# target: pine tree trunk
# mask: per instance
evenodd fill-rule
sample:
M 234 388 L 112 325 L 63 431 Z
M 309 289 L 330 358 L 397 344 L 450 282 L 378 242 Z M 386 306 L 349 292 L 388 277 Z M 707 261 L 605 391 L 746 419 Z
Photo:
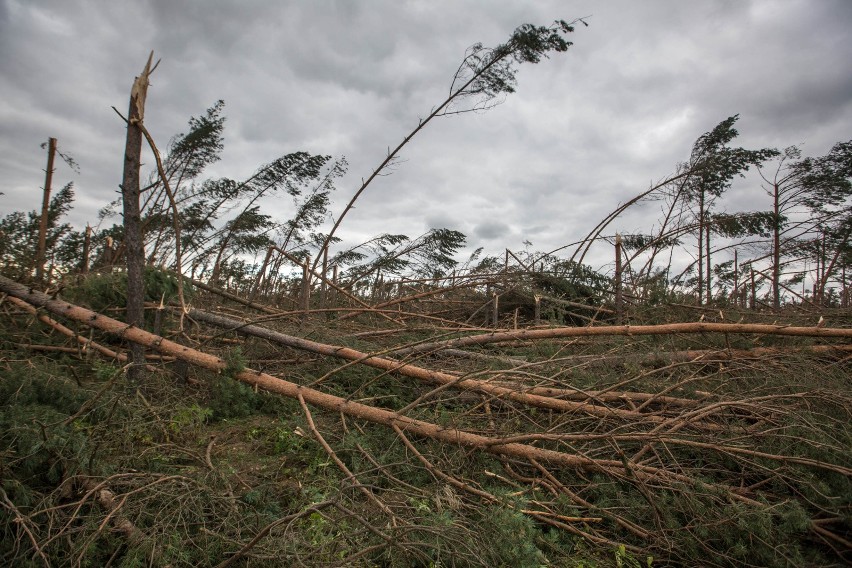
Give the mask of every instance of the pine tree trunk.
M 705 253 L 706 267 L 706 302 L 708 306 L 712 303 L 712 293 L 711 270 L 710 232 L 710 224 L 705 221 L 705 245 L 706 249 Z
M 698 243 L 698 288 L 697 292 L 698 300 L 698 304 L 701 305 L 703 301 L 703 292 L 704 276 L 703 272 L 704 268 L 703 256 L 704 244 L 704 194 L 703 191 L 699 194 L 699 220 Z
M 46 259 L 46 235 L 48 222 L 50 198 L 53 171 L 53 167 L 55 156 L 57 139 L 52 137 L 49 139 L 48 156 L 45 183 L 43 195 L 43 205 L 40 219 L 36 258 L 36 279 L 39 283 L 43 283 L 43 276 L 44 266 Z
M 772 277 L 773 295 L 773 309 L 780 309 L 780 211 L 780 205 L 779 201 L 780 195 L 779 185 L 775 182 L 774 187 L 774 207 L 773 211 L 774 215 L 773 230 L 773 273 Z
M 617 234 L 615 244 L 615 299 L 616 321 L 617 324 L 621 325 L 624 321 L 623 306 L 622 273 L 622 239 L 620 234 Z
M 122 193 L 124 224 L 124 244 L 127 272 L 127 307 L 126 316 L 128 324 L 142 328 L 144 320 L 144 249 L 141 222 L 140 197 L 140 159 L 143 135 L 138 125 L 144 118 L 144 108 L 153 51 L 141 75 L 135 78 L 130 95 L 122 187 Z M 132 363 L 127 374 L 130 380 L 141 380 L 144 371 L 145 361 L 144 347 L 137 343 L 131 343 Z

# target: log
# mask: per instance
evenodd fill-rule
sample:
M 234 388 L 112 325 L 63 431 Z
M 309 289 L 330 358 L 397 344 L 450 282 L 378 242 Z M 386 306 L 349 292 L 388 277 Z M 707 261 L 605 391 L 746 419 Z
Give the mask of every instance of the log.
M 455 348 L 467 346 L 530 340 L 568 338 L 573 337 L 690 334 L 749 334 L 852 339 L 852 328 L 804 327 L 789 326 L 782 324 L 758 324 L 690 322 L 656 325 L 625 325 L 590 327 L 561 327 L 545 329 L 531 329 L 497 332 L 474 335 L 443 341 L 423 344 L 410 348 L 397 350 L 396 354 L 431 351 L 447 348 Z
M 614 409 L 587 402 L 570 401 L 532 393 L 526 387 L 522 390 L 475 379 L 462 379 L 457 375 L 423 368 L 395 359 L 375 356 L 346 347 L 325 344 L 293 336 L 223 316 L 192 309 L 188 315 L 194 320 L 269 340 L 279 344 L 327 356 L 353 361 L 388 372 L 394 372 L 432 384 L 480 392 L 502 399 L 506 399 L 532 406 L 565 412 L 581 412 L 601 418 L 620 418 L 633 421 L 640 419 L 658 423 L 666 421 L 664 418 L 630 410 Z
M 687 476 L 655 467 L 618 460 L 596 459 L 494 438 L 411 418 L 390 410 L 351 401 L 257 371 L 246 369 L 235 374 L 234 378 L 252 386 L 297 400 L 301 397 L 307 404 L 333 412 L 389 427 L 396 427 L 403 431 L 452 444 L 476 449 L 487 453 L 529 461 L 533 460 L 573 469 L 603 472 L 618 475 L 632 475 L 644 481 L 692 482 Z M 96 328 L 212 371 L 223 372 L 228 364 L 221 358 L 180 344 L 136 327 L 28 288 L 0 275 L 0 291 L 55 314 Z M 732 498 L 756 506 L 761 504 L 745 496 L 746 490 L 733 487 L 722 487 Z

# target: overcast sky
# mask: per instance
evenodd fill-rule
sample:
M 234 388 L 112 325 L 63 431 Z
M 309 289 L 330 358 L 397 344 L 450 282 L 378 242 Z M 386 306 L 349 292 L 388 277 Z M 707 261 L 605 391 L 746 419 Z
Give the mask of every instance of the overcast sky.
M 552 250 L 582 237 L 608 212 L 674 171 L 677 162 L 687 159 L 693 140 L 729 116 L 740 113 L 738 144 L 747 148 L 801 146 L 804 155 L 824 155 L 835 142 L 852 139 L 852 0 L 610 1 L 298 1 L 142 0 L 128 1 L 0 0 L 0 193 L 0 214 L 40 207 L 46 153 L 38 146 L 52 136 L 80 165 L 79 175 L 59 163 L 54 187 L 74 181 L 77 199 L 70 220 L 79 227 L 96 222 L 97 210 L 118 195 L 125 128 L 110 106 L 125 110 L 130 87 L 152 48 L 162 61 L 151 79 L 145 121 L 160 147 L 218 99 L 226 101 L 225 151 L 207 176 L 241 179 L 282 154 L 301 150 L 347 158 L 350 172 L 338 185 L 332 210 L 337 214 L 373 168 L 445 95 L 466 48 L 477 41 L 489 47 L 505 41 L 517 25 L 586 17 L 590 27 L 578 26 L 569 51 L 519 71 L 517 92 L 486 113 L 445 117 L 430 124 L 404 151 L 393 173 L 374 182 L 345 220 L 339 234 L 352 245 L 386 231 L 416 237 L 430 228 L 451 228 L 467 234 L 469 248 L 512 249 Z M 769 208 L 756 179 L 751 177 L 729 194 L 722 206 L 731 211 Z M 651 206 L 627 216 L 614 229 L 648 232 L 659 215 Z M 290 200 L 267 203 L 268 212 L 288 218 Z

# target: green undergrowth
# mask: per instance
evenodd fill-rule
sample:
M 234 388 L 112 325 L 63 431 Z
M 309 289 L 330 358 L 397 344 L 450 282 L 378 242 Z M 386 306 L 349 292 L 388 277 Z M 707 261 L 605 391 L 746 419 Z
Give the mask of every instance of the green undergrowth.
M 530 463 L 407 434 L 416 454 L 393 429 L 313 408 L 311 418 L 334 453 L 332 457 L 317 440 L 299 402 L 260 391 L 233 379 L 239 371 L 274 366 L 268 372 L 349 400 L 405 412 L 413 418 L 496 437 L 538 432 L 586 433 L 635 431 L 631 420 L 608 422 L 578 413 L 559 413 L 450 389 L 436 390 L 411 378 L 329 358 L 319 358 L 246 338 L 237 346 L 209 340 L 203 348 L 217 353 L 227 364 L 220 374 L 191 368 L 183 374 L 170 362 L 138 384 L 129 384 L 122 368 L 90 357 L 80 360 L 69 353 L 36 353 L 21 346 L 25 333 L 47 346 L 58 342 L 46 327 L 32 321 L 6 322 L 0 370 L 0 482 L 5 496 L 0 512 L 0 564 L 16 566 L 50 565 L 123 566 L 215 566 L 268 528 L 268 533 L 235 565 L 474 566 L 829 566 L 839 558 L 811 529 L 815 518 L 841 536 L 849 534 L 852 485 L 847 475 L 798 463 L 782 463 L 760 455 L 745 456 L 668 443 L 663 454 L 648 454 L 644 463 L 656 467 L 666 462 L 691 481 L 641 483 L 626 473 L 617 477 L 600 471 L 549 467 L 550 479 Z M 795 353 L 773 359 L 684 363 L 639 360 L 652 352 L 725 346 L 725 338 L 693 337 L 625 337 L 481 347 L 479 353 L 513 356 L 540 363 L 517 374 L 500 376 L 501 365 L 453 358 L 453 371 L 482 380 L 510 379 L 563 388 L 649 392 L 712 402 L 743 398 L 742 408 L 723 415 L 724 432 L 677 431 L 687 441 L 737 444 L 755 427 L 767 427 L 754 448 L 767 455 L 786 455 L 832 464 L 852 464 L 848 363 Z M 534 440 L 535 447 L 617 461 L 643 450 L 645 439 L 602 439 L 587 441 Z M 395 343 L 386 335 L 364 336 L 345 344 L 371 353 Z M 734 500 L 719 487 L 759 487 L 751 494 L 762 506 Z M 407 362 L 444 370 L 447 359 L 437 354 L 412 357 Z M 107 488 L 121 505 L 111 513 L 98 500 L 96 487 Z M 653 529 L 650 539 L 631 534 L 620 521 Z M 115 523 L 127 520 L 138 532 L 130 539 Z M 305 331 L 303 335 L 330 340 L 337 332 Z M 760 418 L 751 417 L 749 407 L 760 404 Z M 414 333 L 396 344 L 426 339 Z M 731 338 L 731 346 L 745 345 L 747 338 Z M 596 543 L 582 533 L 605 535 Z M 379 501 L 364 496 L 363 486 Z
M 0 367 L 0 476 L 5 497 L 13 507 L 0 508 L 0 561 L 9 566 L 41 565 L 40 554 L 31 546 L 30 533 L 51 565 L 64 565 L 73 557 L 83 566 L 149 566 L 153 557 L 158 565 L 189 566 L 212 565 L 231 554 L 269 523 L 329 499 L 341 505 L 299 518 L 286 526 L 287 539 L 267 539 L 259 549 L 288 566 L 297 558 L 333 563 L 356 557 L 355 566 L 472 566 L 477 565 L 544 566 L 582 545 L 572 537 L 539 526 L 517 510 L 521 502 L 481 507 L 439 482 L 424 468 L 411 464 L 405 448 L 384 427 L 360 426 L 341 436 L 335 418 L 316 411 L 313 416 L 330 443 L 339 448 L 339 458 L 394 509 L 402 526 L 387 529 L 399 543 L 389 547 L 364 528 L 365 521 L 384 528 L 388 519 L 358 492 L 313 437 L 298 404 L 247 387 L 222 374 L 192 373 L 199 386 L 176 385 L 167 374 L 149 373 L 142 385 L 128 386 L 122 369 L 105 363 L 35 357 L 4 361 Z M 97 482 L 117 496 L 125 496 L 118 518 L 131 522 L 143 535 L 131 542 L 105 520 L 109 514 L 90 492 Z M 454 467 L 497 468 L 493 460 L 454 449 L 448 455 Z M 389 466 L 401 481 L 419 489 L 410 495 L 378 471 L 366 454 Z M 249 558 L 243 565 L 267 566 L 269 561 Z M 14 519 L 25 517 L 27 531 Z M 441 451 L 439 443 L 424 451 Z M 376 546 L 375 554 L 362 552 Z

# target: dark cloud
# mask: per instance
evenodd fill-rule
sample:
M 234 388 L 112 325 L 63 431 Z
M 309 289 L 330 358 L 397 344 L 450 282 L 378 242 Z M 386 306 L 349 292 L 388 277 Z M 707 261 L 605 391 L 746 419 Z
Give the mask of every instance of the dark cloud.
M 846 0 L 807 1 L 593 2 L 438 1 L 413 3 L 388 0 L 291 2 L 205 0 L 116 2 L 6 1 L 0 3 L 0 162 L 0 214 L 38 206 L 44 156 L 38 145 L 52 135 L 80 164 L 80 175 L 59 168 L 58 180 L 75 182 L 78 197 L 71 218 L 77 225 L 95 221 L 96 210 L 114 197 L 121 172 L 123 125 L 110 106 L 125 110 L 130 85 L 151 49 L 163 61 L 152 79 L 146 122 L 161 146 L 218 99 L 226 100 L 225 154 L 208 175 L 241 178 L 283 153 L 301 150 L 348 157 L 351 173 L 340 183 L 333 210 L 340 211 L 361 181 L 445 95 L 466 47 L 477 41 L 491 46 L 505 40 L 517 24 L 590 15 L 590 27 L 578 26 L 570 52 L 519 70 L 518 91 L 488 113 L 443 118 L 429 125 L 405 149 L 391 175 L 377 179 L 345 220 L 340 235 L 354 244 L 384 231 L 415 236 L 432 227 L 443 226 L 467 232 L 470 247 L 521 248 L 527 238 L 539 250 L 552 250 L 580 238 L 606 214 L 669 173 L 687 156 L 694 140 L 726 117 L 739 113 L 740 144 L 750 148 L 803 143 L 806 156 L 826 152 L 835 142 L 852 138 L 852 76 L 846 71 L 852 52 L 852 4 Z M 764 203 L 758 180 L 748 179 L 720 206 L 753 209 Z M 651 206 L 627 215 L 615 230 L 647 230 L 659 213 Z M 289 204 L 271 202 L 268 210 L 285 218 Z
M 486 221 L 475 226 L 474 230 L 474 234 L 480 239 L 488 241 L 504 239 L 512 233 L 511 228 L 505 222 L 493 220 L 491 221 Z

